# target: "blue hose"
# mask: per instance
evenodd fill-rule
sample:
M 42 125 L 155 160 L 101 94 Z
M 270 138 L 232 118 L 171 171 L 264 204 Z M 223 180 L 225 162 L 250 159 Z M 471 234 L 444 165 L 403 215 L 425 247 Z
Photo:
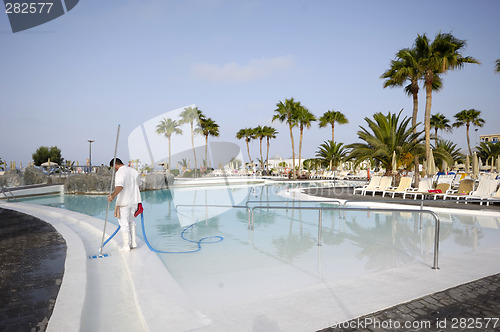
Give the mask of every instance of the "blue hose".
M 196 222 L 188 226 L 182 230 L 181 234 L 181 238 L 186 241 L 197 244 L 198 248 L 194 250 L 184 251 L 161 251 L 156 249 L 151 246 L 147 237 L 144 224 L 144 215 L 145 214 L 141 213 L 141 223 L 144 240 L 149 249 L 154 252 L 159 253 L 168 253 L 172 254 L 177 253 L 192 253 L 200 251 L 202 247 L 201 244 L 204 243 L 208 244 L 213 243 L 221 242 L 224 238 L 221 236 L 212 236 L 204 237 L 197 241 L 191 240 L 184 237 L 185 232 L 189 229 L 196 225 Z M 120 229 L 120 226 L 118 226 L 111 236 L 104 242 L 103 247 L 115 236 Z M 209 241 L 206 240 L 211 238 L 215 238 L 217 240 Z

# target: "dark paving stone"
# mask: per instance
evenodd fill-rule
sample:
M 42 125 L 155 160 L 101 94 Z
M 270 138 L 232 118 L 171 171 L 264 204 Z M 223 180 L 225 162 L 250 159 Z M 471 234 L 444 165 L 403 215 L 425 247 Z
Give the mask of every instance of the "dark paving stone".
M 32 216 L 6 209 L 0 209 L 0 331 L 45 331 L 59 291 L 64 271 L 64 264 L 66 256 L 66 243 L 60 234 L 49 224 Z

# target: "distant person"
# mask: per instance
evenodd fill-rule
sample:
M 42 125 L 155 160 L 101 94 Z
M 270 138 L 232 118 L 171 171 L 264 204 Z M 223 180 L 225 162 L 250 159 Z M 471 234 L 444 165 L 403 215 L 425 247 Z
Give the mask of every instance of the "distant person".
M 137 248 L 136 237 L 136 224 L 134 215 L 139 209 L 141 201 L 141 197 L 139 188 L 141 181 L 139 173 L 134 169 L 124 165 L 120 159 L 116 158 L 115 167 L 115 188 L 112 194 L 108 196 L 108 201 L 111 202 L 116 198 L 115 218 L 117 217 L 121 230 L 123 241 L 122 251 L 128 252 L 132 248 Z M 113 167 L 113 158 L 110 162 L 110 166 Z

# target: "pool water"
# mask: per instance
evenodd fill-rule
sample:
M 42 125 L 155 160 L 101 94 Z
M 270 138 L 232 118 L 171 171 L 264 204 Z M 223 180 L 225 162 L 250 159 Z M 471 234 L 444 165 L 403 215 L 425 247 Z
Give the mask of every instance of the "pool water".
M 205 237 L 221 236 L 224 240 L 214 243 L 203 243 L 200 251 L 193 253 L 159 254 L 167 269 L 191 298 L 200 305 L 223 305 L 317 285 L 324 282 L 343 279 L 411 264 L 422 264 L 431 267 L 433 262 L 434 234 L 434 219 L 428 214 L 422 214 L 421 228 L 419 214 L 415 212 L 385 212 L 324 210 L 322 217 L 322 239 L 318 246 L 318 210 L 301 210 L 293 208 L 317 205 L 322 203 L 288 202 L 288 209 L 256 209 L 254 213 L 254 230 L 248 229 L 248 213 L 246 208 L 233 208 L 229 206 L 243 206 L 250 200 L 249 206 L 282 205 L 286 203 L 267 203 L 271 201 L 285 200 L 279 193 L 300 185 L 279 184 L 275 185 L 240 185 L 187 188 L 142 192 L 146 236 L 152 247 L 159 251 L 178 252 L 197 250 L 197 244 L 186 240 L 197 241 Z M 440 214 L 440 257 L 453 256 L 497 246 L 500 241 L 499 217 L 458 214 Z M 64 195 L 26 199 L 22 201 L 62 208 L 105 219 L 107 203 L 106 196 L 74 195 Z M 108 221 L 117 225 L 116 219 L 111 214 Z M 190 228 L 181 236 L 182 230 L 193 224 Z M 325 205 L 333 208 L 337 205 Z

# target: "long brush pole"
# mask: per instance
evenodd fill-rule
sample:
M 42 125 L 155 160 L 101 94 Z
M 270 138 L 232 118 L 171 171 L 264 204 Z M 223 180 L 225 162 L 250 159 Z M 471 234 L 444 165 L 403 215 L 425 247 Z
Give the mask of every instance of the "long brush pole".
M 120 125 L 118 125 L 117 132 L 115 147 L 113 160 L 112 175 L 109 194 L 111 195 L 113 191 L 113 186 L 115 174 L 116 157 L 118 144 L 119 139 Z M 104 225 L 102 238 L 101 245 L 99 251 L 99 257 L 102 257 L 102 252 L 104 244 L 105 238 L 105 234 L 107 222 L 109 211 L 110 206 L 110 202 L 108 201 L 106 212 Z

